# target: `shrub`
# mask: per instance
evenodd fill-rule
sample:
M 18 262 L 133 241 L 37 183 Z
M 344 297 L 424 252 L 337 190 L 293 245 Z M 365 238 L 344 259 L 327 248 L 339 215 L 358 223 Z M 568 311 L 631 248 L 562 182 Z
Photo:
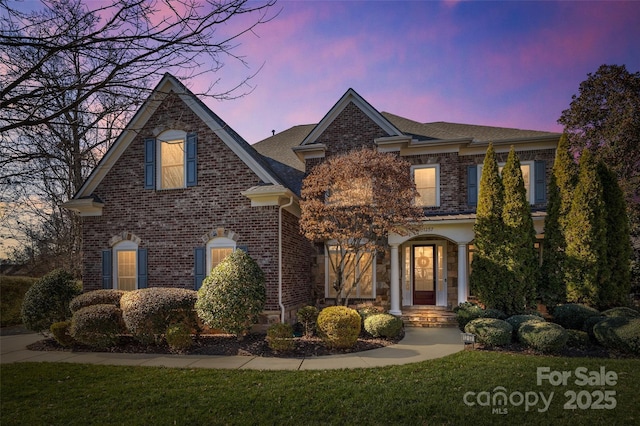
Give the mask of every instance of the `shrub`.
M 465 327 L 464 332 L 476 335 L 476 341 L 488 346 L 503 346 L 511 343 L 513 327 L 510 324 L 503 320 L 492 318 L 478 318 L 469 322 Z
M 111 304 L 117 307 L 120 307 L 120 300 L 125 291 L 113 289 L 105 289 L 101 290 L 97 290 L 84 293 L 76 297 L 71 301 L 69 306 L 72 314 L 82 308 L 93 305 L 102 304 Z
M 194 290 L 175 288 L 159 288 L 155 287 L 126 292 L 121 298 L 120 303 L 125 324 L 130 333 L 138 340 L 143 343 L 160 343 L 168 327 L 174 324 L 183 323 L 190 329 L 197 328 L 197 320 L 194 310 L 197 294 Z
M 563 327 L 557 324 L 548 322 L 542 322 L 535 320 L 521 323 L 518 333 L 518 337 L 519 341 L 527 346 L 542 352 L 555 352 L 560 350 L 566 345 L 568 338 L 568 333 Z
M 319 313 L 317 324 L 318 330 L 326 345 L 333 348 L 350 348 L 354 346 L 357 340 L 361 330 L 361 318 L 356 310 L 342 306 L 332 306 L 324 309 Z
M 513 337 L 517 339 L 517 333 L 522 323 L 529 321 L 535 321 L 544 322 L 545 320 L 541 316 L 533 314 L 524 314 L 520 315 L 515 315 L 510 317 L 505 320 L 507 322 L 513 327 Z
M 366 318 L 364 322 L 364 326 L 365 330 L 374 337 L 379 337 L 394 338 L 399 335 L 403 327 L 403 320 L 390 314 L 380 313 L 375 315 L 371 315 Z
M 50 331 L 54 338 L 61 346 L 65 347 L 69 347 L 75 342 L 73 338 L 70 333 L 70 329 L 71 321 L 63 321 L 51 324 Z
M 583 330 L 585 319 L 595 316 L 599 316 L 601 314 L 596 309 L 580 304 L 564 304 L 556 307 L 553 312 L 553 322 L 558 324 L 567 329 Z
M 117 344 L 119 335 L 125 332 L 122 316 L 122 310 L 114 305 L 106 304 L 88 306 L 79 310 L 74 313 L 71 321 L 70 332 L 71 336 L 78 342 L 94 347 L 101 348 L 105 348 L 113 346 Z
M 167 343 L 172 350 L 178 352 L 182 352 L 188 350 L 192 345 L 192 341 L 191 330 L 186 324 L 182 323 L 178 323 L 169 326 L 166 331 L 165 336 Z
M 198 314 L 205 324 L 212 328 L 219 329 L 235 335 L 240 339 L 258 322 L 258 316 L 264 308 L 266 300 L 266 293 L 264 273 L 252 258 L 242 250 L 235 250 L 232 254 L 226 257 L 219 265 L 214 268 L 209 276 L 204 279 L 202 286 L 198 292 L 198 298 L 196 308 Z
M 3 327 L 21 324 L 23 321 L 21 317 L 21 309 L 26 291 L 38 279 L 34 278 L 7 276 L 0 276 L 0 327 Z
M 454 309 L 454 310 L 460 331 L 464 331 L 466 324 L 475 319 L 480 318 L 491 318 L 504 320 L 507 317 L 505 313 L 497 309 L 484 309 L 475 303 L 469 302 L 464 302 Z
M 567 340 L 566 346 L 574 348 L 584 348 L 590 346 L 591 340 L 587 332 L 578 330 L 568 329 L 567 332 L 568 339 Z
M 297 311 L 297 315 L 298 321 L 304 325 L 305 335 L 308 337 L 312 336 L 315 330 L 315 327 L 319 313 L 319 311 L 316 307 L 312 306 L 305 306 Z
M 270 348 L 275 352 L 287 352 L 295 349 L 295 341 L 293 338 L 293 329 L 291 325 L 287 323 L 277 323 L 270 326 L 267 331 L 267 342 Z
M 593 342 L 597 342 L 597 340 L 593 331 L 595 325 L 599 322 L 607 318 L 601 315 L 597 316 L 589 317 L 584 321 L 584 325 L 582 331 L 585 331 L 591 340 Z
M 81 292 L 80 286 L 75 281 L 70 273 L 59 269 L 48 274 L 33 284 L 25 294 L 21 312 L 22 319 L 24 324 L 27 329 L 37 332 L 48 331 L 53 323 L 67 320 L 72 316 L 69 307 L 69 302 Z
M 593 331 L 598 342 L 603 346 L 609 348 L 616 349 L 640 355 L 640 318 L 610 317 L 598 322 L 594 327 Z
M 636 318 L 640 318 L 640 312 L 637 311 L 631 308 L 625 307 L 615 307 L 602 312 L 602 315 L 606 317 L 615 317 Z

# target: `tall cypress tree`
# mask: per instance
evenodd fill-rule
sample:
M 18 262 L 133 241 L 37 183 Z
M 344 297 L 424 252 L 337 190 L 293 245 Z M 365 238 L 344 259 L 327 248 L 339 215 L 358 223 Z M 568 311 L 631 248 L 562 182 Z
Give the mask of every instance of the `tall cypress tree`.
M 616 306 L 623 306 L 627 304 L 631 286 L 631 272 L 630 261 L 632 252 L 629 221 L 624 193 L 619 184 L 616 174 L 600 160 L 598 164 L 598 174 L 602 183 L 605 208 L 606 236 L 606 265 L 609 278 L 599 289 L 599 308 L 604 309 Z
M 509 315 L 522 313 L 534 305 L 539 271 L 538 255 L 535 249 L 535 231 L 531 214 L 531 210 L 524 183 L 520 162 L 512 146 L 502 173 L 502 180 L 504 188 L 504 201 L 502 217 L 504 225 L 504 255 L 503 262 L 506 274 L 504 284 L 507 297 L 504 301 L 505 311 Z
M 504 309 L 502 301 L 506 299 L 505 291 L 502 286 L 504 271 L 501 262 L 504 255 L 504 224 L 502 220 L 503 201 L 504 199 L 503 186 L 493 145 L 490 144 L 484 159 L 474 228 L 475 238 L 474 242 L 475 250 L 472 262 L 472 271 L 470 275 L 470 283 L 472 290 L 487 307 L 500 309 Z
M 603 196 L 603 188 L 598 174 L 597 165 L 590 150 L 583 150 L 580 160 L 578 183 L 575 190 L 571 209 L 568 216 L 565 230 L 566 248 L 566 269 L 567 299 L 571 302 L 583 303 L 593 306 L 599 306 L 599 289 L 609 280 L 606 253 L 606 233 L 605 210 Z
M 565 267 L 566 259 L 566 242 L 564 232 L 571 207 L 573 194 L 577 180 L 577 166 L 569 150 L 567 137 L 564 133 L 559 142 L 551 175 L 548 186 L 548 194 L 547 209 L 544 228 L 543 259 L 538 287 L 538 293 L 544 304 L 551 307 L 566 301 Z

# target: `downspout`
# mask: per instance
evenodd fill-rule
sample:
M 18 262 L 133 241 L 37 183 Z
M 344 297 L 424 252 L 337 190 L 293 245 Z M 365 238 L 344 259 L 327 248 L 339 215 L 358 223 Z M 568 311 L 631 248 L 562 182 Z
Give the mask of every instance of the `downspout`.
M 292 205 L 294 201 L 294 197 L 290 195 L 290 199 L 288 203 L 279 207 L 279 219 L 278 223 L 279 227 L 278 232 L 278 237 L 279 241 L 278 248 L 278 298 L 279 304 L 281 311 L 281 315 L 280 322 L 283 323 L 285 322 L 285 307 L 282 300 L 282 285 L 283 281 L 282 260 L 282 211 L 283 209 Z

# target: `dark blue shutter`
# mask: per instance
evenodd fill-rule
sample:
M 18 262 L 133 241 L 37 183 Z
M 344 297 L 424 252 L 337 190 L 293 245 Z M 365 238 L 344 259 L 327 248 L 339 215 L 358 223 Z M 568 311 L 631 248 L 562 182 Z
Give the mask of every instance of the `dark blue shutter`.
M 467 167 L 467 204 L 470 206 L 476 206 L 478 198 L 478 186 L 477 169 L 477 165 L 471 165 Z
M 535 161 L 535 165 L 534 176 L 535 180 L 534 187 L 534 199 L 536 204 L 546 202 L 546 165 L 545 161 Z
M 244 252 L 248 254 L 248 247 L 246 246 L 237 246 L 236 249 Z
M 141 249 L 139 248 L 137 252 L 137 258 L 138 288 L 148 288 L 148 274 L 147 249 Z
M 194 250 L 195 265 L 194 272 L 194 286 L 195 290 L 199 290 L 206 275 L 206 251 L 205 247 L 196 247 Z
M 153 138 L 148 138 L 144 140 L 144 169 L 145 173 L 144 180 L 144 189 L 155 189 L 156 159 L 156 140 Z
M 197 185 L 197 136 L 194 132 L 187 135 L 186 144 L 186 186 L 188 187 Z
M 112 250 L 102 250 L 102 285 L 103 289 L 109 289 L 113 288 L 112 271 L 113 270 L 112 265 Z

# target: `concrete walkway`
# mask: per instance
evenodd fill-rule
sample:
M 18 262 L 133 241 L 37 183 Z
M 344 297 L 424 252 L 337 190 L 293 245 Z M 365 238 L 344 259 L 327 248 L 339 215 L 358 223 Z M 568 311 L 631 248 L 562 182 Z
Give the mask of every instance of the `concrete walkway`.
M 33 351 L 26 349 L 27 345 L 42 339 L 41 335 L 31 334 L 0 336 L 0 364 L 19 362 L 63 362 L 108 365 L 143 366 L 159 366 L 173 368 L 205 368 L 228 369 L 279 370 L 312 370 L 366 368 L 405 364 L 443 357 L 455 353 L 464 349 L 458 328 L 405 328 L 405 339 L 397 344 L 382 348 L 350 354 L 312 357 L 301 359 L 251 356 L 219 356 L 109 353 L 99 352 Z

